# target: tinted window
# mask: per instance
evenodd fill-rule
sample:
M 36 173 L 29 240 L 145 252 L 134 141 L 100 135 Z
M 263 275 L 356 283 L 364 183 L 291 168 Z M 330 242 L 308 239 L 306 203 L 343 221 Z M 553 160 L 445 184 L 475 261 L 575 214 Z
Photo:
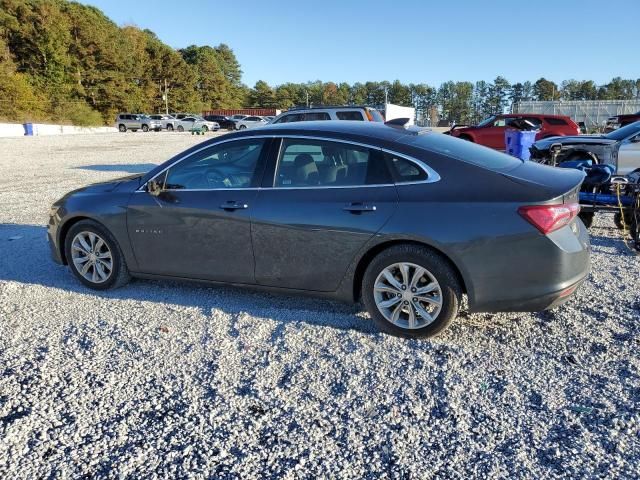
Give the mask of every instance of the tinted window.
M 275 187 L 351 186 L 390 183 L 389 175 L 383 158 L 379 151 L 346 143 L 332 142 L 319 140 L 285 139 L 282 146 L 276 173 L 275 182 Z
M 364 119 L 361 112 L 357 111 L 339 111 L 335 113 L 337 114 L 336 115 L 339 120 L 345 120 L 364 121 Z
M 540 129 L 542 126 L 542 121 L 540 118 L 536 117 L 525 117 L 525 120 L 533 125 L 536 129 Z
M 303 119 L 303 115 L 301 114 L 290 114 L 282 117 L 275 121 L 274 124 L 281 123 L 285 123 L 302 121 Z
M 309 112 L 304 115 L 304 120 L 307 121 L 315 121 L 326 120 L 330 120 L 330 116 L 328 113 L 324 112 Z
M 246 118 L 243 120 L 248 121 L 257 121 L 262 120 L 258 117 L 253 116 L 251 117 Z
M 195 118 L 191 117 L 185 117 L 184 116 L 183 121 L 188 122 L 194 122 L 195 120 Z
M 264 139 L 247 139 L 215 145 L 191 156 L 169 169 L 165 179 L 165 189 L 212 189 L 235 188 L 246 188 L 251 186 L 260 154 L 264 144 Z
M 564 119 L 560 118 L 550 117 L 545 117 L 545 120 L 548 124 L 553 125 L 562 125 L 566 126 L 568 124 L 567 123 Z
M 427 133 L 410 137 L 406 137 L 406 142 L 428 151 L 441 154 L 450 157 L 493 170 L 506 171 L 513 169 L 522 164 L 523 161 L 519 159 L 486 147 L 446 135 L 434 133 Z
M 391 169 L 393 177 L 395 183 L 401 183 L 414 182 L 426 180 L 428 176 L 424 169 L 421 168 L 413 162 L 401 157 L 396 156 L 392 154 L 385 154 L 386 157 Z

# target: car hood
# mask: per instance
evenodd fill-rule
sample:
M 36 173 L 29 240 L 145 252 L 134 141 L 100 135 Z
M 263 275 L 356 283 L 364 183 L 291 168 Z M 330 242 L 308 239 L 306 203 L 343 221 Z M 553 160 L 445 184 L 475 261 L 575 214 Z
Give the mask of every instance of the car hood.
M 69 193 L 104 193 L 113 191 L 121 185 L 133 182 L 135 185 L 139 185 L 139 180 L 144 174 L 134 174 L 107 181 L 94 183 L 78 189 L 77 189 Z
M 559 143 L 564 146 L 577 145 L 612 145 L 618 142 L 617 141 L 603 136 L 593 135 L 582 135 L 578 136 L 558 136 L 545 138 L 534 143 L 533 146 L 539 150 L 544 150 L 549 149 L 550 146 L 555 143 Z

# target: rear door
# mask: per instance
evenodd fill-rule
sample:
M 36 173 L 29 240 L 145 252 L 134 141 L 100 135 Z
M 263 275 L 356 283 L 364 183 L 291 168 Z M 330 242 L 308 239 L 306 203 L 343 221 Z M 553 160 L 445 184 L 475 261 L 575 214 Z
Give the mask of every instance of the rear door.
M 335 291 L 356 254 L 372 236 L 381 229 L 397 207 L 397 194 L 380 150 L 360 145 L 331 140 L 295 137 L 282 139 L 277 160 L 265 173 L 265 180 L 253 211 L 252 236 L 256 262 L 255 271 L 256 283 L 263 285 L 317 291 Z
M 505 131 L 507 127 L 514 118 L 510 117 L 506 118 L 499 115 L 494 121 L 492 125 L 484 128 L 480 130 L 480 134 L 481 134 L 479 143 L 486 146 L 499 150 L 505 150 Z

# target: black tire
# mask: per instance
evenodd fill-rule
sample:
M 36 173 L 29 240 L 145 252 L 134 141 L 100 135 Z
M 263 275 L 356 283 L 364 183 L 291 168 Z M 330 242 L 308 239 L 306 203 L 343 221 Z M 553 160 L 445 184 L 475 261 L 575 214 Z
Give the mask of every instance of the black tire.
M 580 212 L 579 214 L 579 218 L 580 218 L 587 229 L 591 228 L 594 219 L 595 213 L 593 212 Z
M 177 128 L 177 131 L 180 132 L 184 132 L 184 127 L 181 125 L 180 124 Z
M 119 127 L 118 126 L 120 132 L 125 132 L 127 131 L 127 127 L 123 124 L 120 124 Z
M 67 233 L 64 241 L 65 255 L 70 269 L 75 276 L 87 287 L 97 290 L 104 290 L 117 288 L 124 285 L 129 282 L 131 278 L 121 250 L 117 242 L 111 233 L 103 225 L 91 220 L 82 220 L 72 226 Z M 108 279 L 101 283 L 95 283 L 87 279 L 78 271 L 76 266 L 73 261 L 72 251 L 71 251 L 73 239 L 81 232 L 91 232 L 96 234 L 102 238 L 110 250 L 112 258 L 112 268 L 111 273 Z
M 172 124 L 168 124 L 167 126 L 167 130 L 169 131 L 173 131 L 174 129 L 173 125 Z
M 241 125 L 239 128 L 239 130 L 242 130 L 247 128 L 246 125 Z
M 147 125 L 142 125 L 142 131 L 144 132 L 148 132 L 149 130 L 149 126 Z
M 202 126 L 202 130 L 204 133 L 208 132 L 208 127 L 206 126 Z
M 417 338 L 435 336 L 449 326 L 456 317 L 461 302 L 462 290 L 457 274 L 447 259 L 431 249 L 415 245 L 398 245 L 389 248 L 378 254 L 368 265 L 363 277 L 362 286 L 362 300 L 367 310 L 378 327 L 383 331 L 396 336 Z M 432 323 L 422 327 L 413 329 L 403 328 L 388 321 L 379 310 L 374 297 L 374 285 L 381 272 L 389 266 L 401 262 L 406 262 L 421 266 L 430 272 L 437 281 L 442 292 L 442 305 L 440 311 Z

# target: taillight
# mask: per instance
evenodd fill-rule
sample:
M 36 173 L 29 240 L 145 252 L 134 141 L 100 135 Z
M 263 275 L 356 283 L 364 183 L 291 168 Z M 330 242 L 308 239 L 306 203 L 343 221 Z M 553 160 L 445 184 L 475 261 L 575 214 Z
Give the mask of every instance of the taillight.
M 561 228 L 568 224 L 578 215 L 580 208 L 579 203 L 571 203 L 569 204 L 541 205 L 525 206 L 519 208 L 518 213 L 545 235 Z

